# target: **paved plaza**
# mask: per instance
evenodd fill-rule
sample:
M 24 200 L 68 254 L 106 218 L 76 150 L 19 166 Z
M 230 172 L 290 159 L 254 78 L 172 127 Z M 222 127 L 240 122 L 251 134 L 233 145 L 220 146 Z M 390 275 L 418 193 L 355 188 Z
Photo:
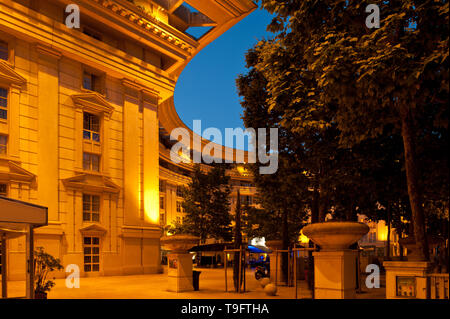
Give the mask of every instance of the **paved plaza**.
M 252 270 L 248 270 L 246 274 L 246 284 L 247 292 L 243 293 L 225 292 L 224 269 L 217 269 L 201 268 L 200 282 L 200 291 L 177 293 L 167 291 L 167 274 L 159 274 L 120 276 L 90 277 L 80 279 L 80 288 L 68 289 L 65 284 L 65 279 L 55 279 L 56 286 L 48 293 L 48 299 L 295 299 L 295 287 L 278 286 L 277 296 L 267 296 L 256 279 Z M 363 289 L 361 293 L 357 294 L 357 299 L 385 299 L 385 289 L 382 279 L 382 286 L 378 289 Z M 21 297 L 25 293 L 25 282 L 9 281 L 8 293 L 9 297 Z M 308 289 L 305 281 L 298 281 L 298 299 L 311 299 L 311 293 Z M 228 289 L 232 289 L 232 274 L 229 269 L 228 276 Z

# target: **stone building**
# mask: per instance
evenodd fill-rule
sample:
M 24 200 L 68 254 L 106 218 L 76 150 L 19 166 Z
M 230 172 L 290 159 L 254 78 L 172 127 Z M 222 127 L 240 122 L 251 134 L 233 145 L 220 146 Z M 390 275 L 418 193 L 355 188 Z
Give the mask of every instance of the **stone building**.
M 257 6 L 250 0 L 73 0 L 0 0 L 0 195 L 48 207 L 48 226 L 35 230 L 35 246 L 42 246 L 51 254 L 61 259 L 64 265 L 79 264 L 82 276 L 117 275 L 159 272 L 161 224 L 182 218 L 176 187 L 187 183 L 189 166 L 171 165 L 165 149 L 160 147 L 160 127 L 168 132 L 177 127 L 186 127 L 176 113 L 172 97 L 178 77 L 189 61 L 202 49 L 254 10 Z M 25 253 L 23 239 L 8 240 L 8 279 L 21 279 L 25 271 Z M 65 23 L 74 11 L 66 10 L 68 4 L 76 4 L 80 11 L 81 25 L 70 29 Z M 192 30 L 204 29 L 202 36 L 194 36 Z M 224 153 L 235 150 L 225 148 Z M 236 181 L 249 179 L 237 177 Z

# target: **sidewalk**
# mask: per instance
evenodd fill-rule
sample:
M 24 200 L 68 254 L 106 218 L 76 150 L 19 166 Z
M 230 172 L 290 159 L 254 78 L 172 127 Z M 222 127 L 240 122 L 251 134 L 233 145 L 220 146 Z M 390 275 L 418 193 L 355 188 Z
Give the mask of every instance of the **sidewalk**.
M 295 299 L 295 287 L 278 286 L 278 291 L 276 296 L 267 296 L 258 282 L 254 277 L 253 271 L 248 270 L 246 274 L 246 284 L 247 292 L 243 293 L 225 292 L 224 269 L 202 269 L 196 269 L 201 271 L 200 280 L 200 290 L 196 291 L 177 293 L 167 291 L 167 274 L 161 274 L 99 277 L 80 278 L 80 288 L 66 288 L 65 279 L 55 279 L 56 286 L 48 293 L 48 299 Z M 385 288 L 367 290 L 363 293 L 357 295 L 357 299 L 384 299 L 385 293 Z M 9 282 L 9 297 L 19 297 L 24 289 L 24 282 Z M 299 281 L 298 294 L 298 299 L 311 299 L 311 293 L 307 288 L 306 281 Z M 228 289 L 231 290 L 233 286 L 232 279 L 232 274 L 229 270 L 228 275 Z

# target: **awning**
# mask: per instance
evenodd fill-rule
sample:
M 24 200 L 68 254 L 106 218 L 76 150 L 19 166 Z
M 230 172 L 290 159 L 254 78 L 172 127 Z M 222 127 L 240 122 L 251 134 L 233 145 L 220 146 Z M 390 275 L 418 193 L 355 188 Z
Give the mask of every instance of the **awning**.
M 270 253 L 273 251 L 268 248 L 264 246 L 254 245 L 249 245 L 247 248 L 247 250 L 253 253 Z
M 13 238 L 21 236 L 25 236 L 26 252 L 25 268 L 26 284 L 26 291 L 25 293 L 27 298 L 34 298 L 34 241 L 33 237 L 34 229 L 48 224 L 48 208 L 4 197 L 0 196 L 0 220 L 1 262 L 2 266 L 1 273 L 2 277 L 1 286 L 1 298 L 8 298 L 7 279 L 8 256 L 7 245 L 7 240 Z
M 233 247 L 233 243 L 213 243 L 215 244 L 210 244 L 198 245 L 193 247 L 188 251 L 193 252 L 209 252 L 222 251 L 228 248 L 232 248 Z
M 219 243 L 209 244 L 199 245 L 195 246 L 188 251 L 192 252 L 212 252 L 223 251 L 227 249 L 232 249 L 234 248 L 234 244 L 229 242 L 227 243 Z M 266 247 L 262 246 L 252 245 L 243 245 L 246 250 L 252 253 L 269 253 L 272 251 Z
M 5 223 L 10 226 L 12 223 L 27 224 L 32 225 L 35 227 L 43 226 L 48 224 L 48 209 L 44 207 L 8 198 L 0 196 L 0 228 Z M 4 227 L 8 229 L 8 226 Z

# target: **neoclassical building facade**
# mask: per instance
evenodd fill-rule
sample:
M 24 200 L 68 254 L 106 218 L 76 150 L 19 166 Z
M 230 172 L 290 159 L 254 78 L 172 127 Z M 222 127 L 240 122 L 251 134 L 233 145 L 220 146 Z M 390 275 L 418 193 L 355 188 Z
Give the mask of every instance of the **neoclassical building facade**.
M 257 6 L 249 0 L 0 0 L 0 195 L 48 207 L 48 226 L 35 230 L 35 244 L 61 260 L 64 265 L 79 264 L 82 276 L 115 275 L 161 272 L 160 257 L 161 226 L 183 219 L 179 187 L 188 183 L 192 165 L 171 163 L 168 149 L 161 143 L 161 131 L 169 132 L 175 127 L 186 127 L 176 114 L 173 96 L 178 77 L 189 61 L 202 49 L 254 10 Z M 23 239 L 8 240 L 8 279 L 21 279 L 25 271 L 25 252 Z M 250 176 L 237 170 L 230 171 L 235 191 L 242 188 L 241 192 L 249 202 L 255 191 Z M 80 11 L 80 27 L 69 28 L 65 23 L 72 12 L 66 10 L 68 4 L 76 4 Z M 224 153 L 235 153 L 234 149 L 224 149 Z M 202 140 L 200 148 L 207 142 Z

